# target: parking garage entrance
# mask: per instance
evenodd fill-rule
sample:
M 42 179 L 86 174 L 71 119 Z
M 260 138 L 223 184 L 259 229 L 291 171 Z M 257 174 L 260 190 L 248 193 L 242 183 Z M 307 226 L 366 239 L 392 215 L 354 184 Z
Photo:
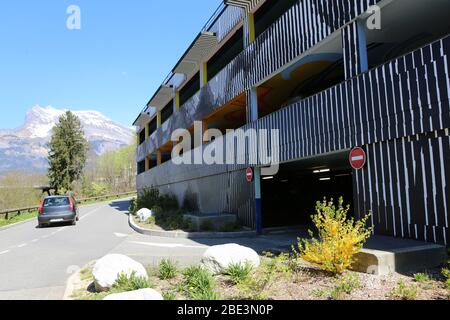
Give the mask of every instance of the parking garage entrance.
M 329 200 L 331 197 L 337 201 L 340 197 L 344 197 L 344 205 L 350 204 L 351 208 L 349 212 L 353 213 L 353 186 L 352 169 L 349 162 L 349 151 L 345 151 L 283 164 L 281 164 L 279 173 L 275 176 L 263 177 L 261 182 L 263 226 L 265 228 L 304 225 L 309 226 L 311 223 L 311 217 L 315 212 L 316 202 L 323 200 L 326 196 Z

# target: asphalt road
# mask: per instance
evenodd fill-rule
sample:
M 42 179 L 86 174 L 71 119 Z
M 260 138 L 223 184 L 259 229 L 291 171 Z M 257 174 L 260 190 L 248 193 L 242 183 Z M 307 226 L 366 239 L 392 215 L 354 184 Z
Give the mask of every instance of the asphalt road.
M 63 299 L 67 280 L 73 272 L 92 261 L 110 253 L 117 253 L 124 254 L 146 265 L 157 265 L 162 258 L 169 258 L 183 266 L 199 262 L 204 251 L 211 245 L 235 242 L 249 246 L 260 252 L 270 248 L 275 248 L 290 245 L 296 239 L 296 235 L 283 234 L 244 239 L 196 240 L 160 238 L 141 235 L 134 232 L 128 225 L 127 209 L 130 202 L 126 201 L 120 201 L 91 205 L 80 208 L 80 220 L 76 226 L 58 226 L 41 229 L 36 228 L 37 221 L 33 220 L 4 230 L 0 230 L 0 300 L 14 300 L 21 299 L 30 300 Z

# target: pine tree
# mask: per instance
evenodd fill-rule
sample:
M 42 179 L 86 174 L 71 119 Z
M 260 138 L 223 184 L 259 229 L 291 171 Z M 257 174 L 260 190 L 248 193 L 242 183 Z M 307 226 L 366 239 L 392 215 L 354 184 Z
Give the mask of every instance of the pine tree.
M 80 178 L 86 162 L 86 158 L 88 150 L 88 143 L 84 135 L 80 120 L 72 112 L 68 111 L 59 118 L 59 123 L 54 127 L 53 132 L 49 146 L 48 164 L 49 163 L 48 175 L 51 187 L 55 189 L 56 193 L 59 191 L 70 191 L 73 182 Z

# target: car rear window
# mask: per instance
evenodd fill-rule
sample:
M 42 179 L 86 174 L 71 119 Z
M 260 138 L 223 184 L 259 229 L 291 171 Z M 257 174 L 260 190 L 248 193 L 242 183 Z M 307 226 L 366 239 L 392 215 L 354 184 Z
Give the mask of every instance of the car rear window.
M 68 198 L 66 197 L 59 197 L 57 198 L 51 198 L 45 199 L 44 203 L 44 207 L 52 207 L 69 206 L 70 204 L 70 202 Z

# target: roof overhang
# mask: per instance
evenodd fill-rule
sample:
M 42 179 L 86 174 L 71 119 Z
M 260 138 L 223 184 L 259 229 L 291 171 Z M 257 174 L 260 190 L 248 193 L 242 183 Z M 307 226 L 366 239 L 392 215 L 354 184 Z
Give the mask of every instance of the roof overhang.
M 245 12 L 250 12 L 262 1 L 260 0 L 224 0 L 224 3 L 227 5 L 241 8 L 245 10 L 247 11 Z
M 216 34 L 212 32 L 208 32 L 204 31 L 199 34 L 191 45 L 190 47 L 177 64 L 173 70 L 173 73 L 177 74 L 183 74 L 187 77 L 193 74 L 196 70 L 200 68 L 200 65 L 204 60 L 215 48 L 218 44 L 218 40 Z
M 147 106 L 148 108 L 153 107 L 157 109 L 159 111 L 163 109 L 167 104 L 170 100 L 174 98 L 174 90 L 173 86 L 161 85 L 155 94 L 148 103 Z
M 150 119 L 150 114 L 147 112 L 141 112 L 132 125 L 138 127 L 143 127 Z

